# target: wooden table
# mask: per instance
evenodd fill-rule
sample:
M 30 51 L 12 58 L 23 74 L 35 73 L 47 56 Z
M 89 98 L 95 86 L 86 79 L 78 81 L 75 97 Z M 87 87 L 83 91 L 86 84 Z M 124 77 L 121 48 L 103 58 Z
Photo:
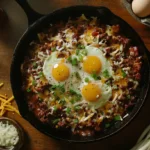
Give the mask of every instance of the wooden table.
M 86 144 L 78 144 L 66 143 L 61 141 L 57 141 L 39 132 L 20 116 L 16 114 L 8 113 L 7 116 L 12 118 L 16 120 L 21 124 L 25 131 L 25 142 L 24 146 L 21 150 L 84 150 L 82 149 L 89 150 L 129 150 L 135 143 L 137 139 L 140 135 L 146 126 L 150 124 L 150 120 L 149 116 L 150 112 L 149 105 L 150 107 L 150 98 L 147 98 L 145 103 L 140 112 L 131 123 L 118 133 L 111 137 L 99 142 Z M 27 17 L 23 11 L 15 1 L 11 0 L 0 0 L 0 7 L 4 8 L 7 13 L 8 17 L 8 21 L 5 25 L 3 30 L 0 33 L 0 82 L 2 81 L 6 84 L 0 91 L 0 93 L 6 93 L 10 96 L 12 93 L 10 85 L 9 77 L 11 60 L 14 48 L 19 38 L 27 27 Z M 80 4 L 84 4 L 100 6 L 105 6 L 109 8 L 113 12 L 122 18 L 130 24 L 137 32 L 141 37 L 145 44 L 150 51 L 150 28 L 147 27 L 141 24 L 131 17 L 119 0 L 61 0 L 49 1 L 52 4 L 46 5 L 48 7 L 40 10 L 41 2 L 42 1 L 38 0 L 37 1 L 33 0 L 31 4 L 35 10 L 44 13 L 45 9 L 48 13 L 49 12 L 57 8 L 73 5 Z

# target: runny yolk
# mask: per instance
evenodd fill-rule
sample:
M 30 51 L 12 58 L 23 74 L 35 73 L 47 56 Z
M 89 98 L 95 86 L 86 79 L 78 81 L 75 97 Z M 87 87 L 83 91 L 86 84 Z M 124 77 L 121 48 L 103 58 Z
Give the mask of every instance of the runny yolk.
M 102 65 L 100 59 L 96 56 L 87 56 L 85 60 L 83 62 L 83 67 L 84 71 L 90 74 L 92 74 L 94 72 L 95 73 L 99 73 L 101 69 Z
M 60 64 L 55 64 L 52 69 L 52 76 L 53 76 L 55 80 L 59 81 L 63 81 L 67 79 L 68 78 L 70 74 L 68 66 L 64 63 L 58 63 Z
M 88 85 L 83 86 L 82 90 L 82 94 L 86 101 L 92 102 L 96 102 L 101 96 L 101 90 L 98 85 L 91 83 L 86 84 Z

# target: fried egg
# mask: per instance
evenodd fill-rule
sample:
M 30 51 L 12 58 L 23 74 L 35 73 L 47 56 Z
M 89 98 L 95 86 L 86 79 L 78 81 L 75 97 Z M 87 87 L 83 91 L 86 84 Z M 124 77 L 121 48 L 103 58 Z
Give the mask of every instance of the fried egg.
M 79 71 L 78 70 L 76 67 L 72 66 L 71 65 L 71 64 L 67 62 L 65 58 L 57 58 L 57 52 L 53 52 L 44 62 L 43 69 L 43 73 L 46 78 L 48 81 L 50 85 L 64 84 L 66 91 L 69 91 L 70 87 L 71 88 L 79 92 L 79 88 L 80 80 L 77 79 L 75 74 Z M 81 70 L 80 73 L 81 75 Z
M 109 86 L 105 84 L 104 84 L 100 81 L 96 82 L 90 82 L 85 84 L 81 86 L 81 92 L 83 99 L 82 97 L 82 102 L 80 103 L 88 103 L 90 107 L 92 107 L 95 109 L 102 107 L 111 97 L 112 95 L 112 90 L 111 86 Z
M 99 48 L 92 46 L 87 46 L 86 48 L 87 52 L 87 56 L 84 57 L 83 60 L 82 68 L 85 73 L 85 75 L 86 77 L 90 75 L 91 74 L 95 73 L 101 77 L 102 78 L 106 76 L 103 74 L 107 69 L 107 71 L 110 77 L 111 76 L 113 75 L 113 71 L 110 63 L 105 57 L 103 53 L 101 48 Z
M 66 64 L 64 59 L 58 58 L 57 57 L 57 53 L 55 52 L 51 54 L 45 61 L 43 67 L 43 72 L 46 78 L 51 84 L 55 84 L 59 82 L 64 82 L 68 79 L 70 75 L 71 67 L 69 64 Z

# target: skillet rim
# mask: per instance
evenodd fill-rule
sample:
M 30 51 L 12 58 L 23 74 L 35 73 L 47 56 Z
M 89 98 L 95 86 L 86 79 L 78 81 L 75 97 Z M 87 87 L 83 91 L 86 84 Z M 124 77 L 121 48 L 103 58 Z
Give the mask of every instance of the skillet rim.
M 148 80 L 150 83 L 150 61 L 148 56 L 149 54 L 148 50 L 145 45 L 144 43 L 138 34 L 128 23 L 118 16 L 114 14 L 111 10 L 106 7 L 100 6 L 79 5 L 73 6 L 72 6 L 61 8 L 50 13 L 42 17 L 29 26 L 22 36 L 20 38 L 15 48 L 14 53 L 12 59 L 11 67 L 10 70 L 10 74 L 11 88 L 13 92 L 15 98 L 16 98 L 15 100 L 18 106 L 18 108 L 23 118 L 30 123 L 33 127 L 37 129 L 41 132 L 55 139 L 60 140 L 67 141 L 73 143 L 86 143 L 99 141 L 107 138 L 117 133 L 130 123 L 132 123 L 131 122 L 139 112 L 139 111 L 143 105 L 145 101 L 148 94 L 147 95 L 149 88 L 149 83 L 147 86 L 144 97 L 143 98 L 139 104 L 140 104 L 133 114 L 131 116 L 129 120 L 128 120 L 120 127 L 113 132 L 109 134 L 99 138 L 87 140 L 83 140 L 79 141 L 66 139 L 58 137 L 55 136 L 47 132 L 42 129 L 41 129 L 30 120 L 26 114 L 25 116 L 20 107 L 20 103 L 18 98 L 17 100 L 17 96 L 15 92 L 15 88 L 13 78 L 14 74 L 15 74 L 13 70 L 15 70 L 15 64 L 17 60 L 16 55 L 19 52 L 17 51 L 22 51 L 17 47 L 19 47 L 24 39 L 28 33 L 33 28 L 37 25 L 41 23 L 42 23 L 43 19 L 44 20 L 53 14 L 58 13 L 56 12 L 62 11 L 65 9 L 69 9 L 74 8 L 78 9 L 78 7 L 88 7 L 94 9 L 104 9 L 108 11 L 114 17 L 112 18 L 116 18 L 131 29 L 135 36 L 137 36 L 138 40 L 141 44 L 141 46 L 144 50 L 144 55 L 145 53 L 148 64 L 148 74 L 149 72 Z

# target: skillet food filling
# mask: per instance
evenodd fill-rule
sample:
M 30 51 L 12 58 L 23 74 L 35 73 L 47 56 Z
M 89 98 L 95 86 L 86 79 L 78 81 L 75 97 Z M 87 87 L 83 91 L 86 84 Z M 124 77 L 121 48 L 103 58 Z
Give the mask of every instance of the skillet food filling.
M 37 118 L 42 122 L 60 130 L 66 129 L 71 131 L 74 134 L 85 136 L 92 136 L 98 131 L 103 132 L 113 126 L 116 122 L 124 120 L 129 114 L 128 113 L 133 107 L 137 99 L 136 94 L 141 75 L 140 73 L 142 62 L 141 57 L 139 54 L 138 47 L 132 44 L 132 41 L 126 37 L 121 33 L 121 29 L 119 25 L 106 25 L 101 22 L 101 20 L 95 17 L 87 18 L 82 14 L 78 19 L 69 19 L 67 23 L 63 22 L 52 24 L 49 27 L 38 34 L 38 39 L 30 43 L 29 51 L 21 67 L 23 85 L 23 89 L 30 111 L 34 113 Z

